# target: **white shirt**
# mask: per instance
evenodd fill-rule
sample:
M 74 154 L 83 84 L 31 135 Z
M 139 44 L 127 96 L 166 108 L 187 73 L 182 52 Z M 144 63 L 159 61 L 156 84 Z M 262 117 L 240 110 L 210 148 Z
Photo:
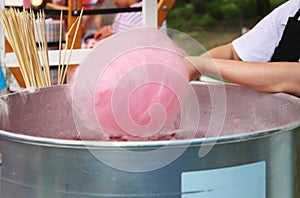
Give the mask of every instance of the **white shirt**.
M 114 33 L 126 31 L 132 28 L 139 27 L 143 26 L 142 21 L 142 12 L 138 12 L 140 11 L 136 12 L 132 12 L 118 13 L 115 18 L 112 27 L 112 32 Z M 162 32 L 167 33 L 167 24 L 165 20 L 160 28 L 160 29 Z M 140 2 L 138 2 L 130 6 L 131 8 L 138 7 L 142 7 L 142 1 Z
M 256 62 L 266 62 L 270 61 L 275 49 L 278 45 L 281 38 L 289 17 L 293 17 L 300 8 L 300 0 L 290 0 L 275 9 L 268 15 L 264 18 L 252 29 L 248 32 L 242 36 L 234 40 L 232 44 L 238 55 L 243 61 Z
M 113 33 L 122 32 L 130 29 L 131 28 L 138 27 L 142 26 L 142 12 L 126 12 L 124 13 L 118 13 L 115 18 L 112 29 Z M 142 2 L 137 2 L 131 6 L 131 8 L 136 7 L 142 7 Z

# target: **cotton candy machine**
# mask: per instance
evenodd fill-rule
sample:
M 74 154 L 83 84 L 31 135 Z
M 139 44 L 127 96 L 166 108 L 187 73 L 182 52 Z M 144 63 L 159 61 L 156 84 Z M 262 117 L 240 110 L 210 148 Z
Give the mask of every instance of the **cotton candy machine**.
M 172 198 L 209 197 L 284 198 L 299 197 L 300 173 L 299 153 L 300 147 L 300 102 L 299 98 L 284 94 L 268 94 L 255 92 L 238 86 L 232 85 L 194 83 L 193 86 L 198 98 L 200 110 L 199 131 L 193 140 L 123 141 L 100 141 L 94 138 L 81 141 L 74 123 L 71 107 L 67 100 L 64 86 L 51 87 L 33 91 L 26 91 L 6 96 L 1 98 L 0 151 L 2 156 L 1 175 L 1 197 L 6 198 L 22 197 L 27 198 L 54 198 L 62 197 L 66 198 L 121 197 L 153 197 Z M 211 134 L 209 138 L 202 138 L 206 131 L 218 122 L 212 117 L 212 113 L 218 104 L 212 102 L 212 95 L 225 89 L 226 97 L 219 100 L 225 102 L 226 106 L 220 118 L 220 122 L 224 121 L 219 136 Z M 200 155 L 201 148 L 207 150 L 206 155 Z

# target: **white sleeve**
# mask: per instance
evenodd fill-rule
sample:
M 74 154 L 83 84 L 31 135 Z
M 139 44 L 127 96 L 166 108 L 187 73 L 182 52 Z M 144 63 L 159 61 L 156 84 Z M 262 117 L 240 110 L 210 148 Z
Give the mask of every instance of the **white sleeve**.
M 233 41 L 232 44 L 238 55 L 243 61 L 260 62 L 269 62 L 280 40 L 284 29 L 289 17 L 294 16 L 300 6 L 300 0 L 290 0 L 283 4 L 274 10 L 268 15 L 259 22 L 255 27 L 245 34 L 238 38 Z

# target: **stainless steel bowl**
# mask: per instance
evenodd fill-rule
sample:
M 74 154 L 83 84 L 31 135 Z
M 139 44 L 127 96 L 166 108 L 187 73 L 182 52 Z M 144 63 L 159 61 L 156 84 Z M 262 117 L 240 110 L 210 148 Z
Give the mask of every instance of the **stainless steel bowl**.
M 84 136 L 85 141 L 80 140 L 74 123 L 72 109 L 68 101 L 64 86 L 51 87 L 33 91 L 26 91 L 1 97 L 0 150 L 2 156 L 1 175 L 1 197 L 6 198 L 24 197 L 29 198 L 54 198 L 62 197 L 66 198 L 123 197 L 160 197 L 167 198 L 180 197 L 184 198 L 197 197 L 227 197 L 286 198 L 299 197 L 300 144 L 299 134 L 300 128 L 300 99 L 286 94 L 269 94 L 256 92 L 234 85 L 192 83 L 198 98 L 200 110 L 199 131 L 195 139 L 189 140 L 111 142 L 98 140 L 94 137 Z M 206 131 L 214 129 L 215 123 L 221 123 L 222 128 L 214 135 L 210 134 L 208 138 L 201 138 Z M 221 110 L 215 109 L 222 101 L 227 108 Z M 226 95 L 217 95 L 225 90 Z M 207 152 L 203 157 L 201 151 Z M 220 98 L 212 101 L 212 97 Z M 215 115 L 215 110 L 221 111 Z M 219 115 L 219 120 L 214 118 Z

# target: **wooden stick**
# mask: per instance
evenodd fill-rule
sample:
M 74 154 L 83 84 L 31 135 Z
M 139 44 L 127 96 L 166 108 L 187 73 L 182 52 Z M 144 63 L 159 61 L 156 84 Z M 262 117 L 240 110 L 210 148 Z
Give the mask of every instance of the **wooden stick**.
M 75 26 L 75 25 L 79 20 L 79 18 L 77 17 L 73 24 L 72 24 L 65 37 L 66 37 L 66 41 L 65 45 L 64 54 L 63 58 L 62 65 L 59 77 L 61 78 L 58 79 L 58 83 L 61 84 L 63 84 L 63 76 L 65 68 L 66 63 L 64 62 L 67 60 L 65 60 L 67 56 L 66 55 L 68 47 L 69 41 L 69 36 L 71 32 Z
M 31 48 L 34 39 L 31 34 L 31 28 L 30 14 L 27 12 L 23 12 L 24 16 L 24 21 L 20 27 L 20 30 L 22 30 L 22 34 L 21 35 L 22 37 L 27 36 L 26 43 L 22 44 L 24 45 L 28 55 L 27 55 L 29 59 L 28 59 L 27 63 L 23 67 L 27 68 L 27 70 L 29 74 L 30 77 L 29 78 L 32 83 L 31 86 L 36 87 L 40 87 L 40 83 L 36 81 L 35 66 L 35 65 L 37 61 L 37 57 L 35 56 L 36 52 L 36 48 L 34 47 Z
M 43 23 L 45 20 L 45 15 L 42 13 L 38 14 L 40 25 L 37 27 L 36 25 L 35 16 L 33 12 L 28 13 L 27 11 L 19 12 L 21 11 L 11 8 L 9 9 L 4 9 L 1 15 L 1 22 L 5 30 L 6 36 L 12 47 L 15 53 L 20 66 L 20 70 L 25 82 L 26 87 L 42 87 L 46 85 L 50 85 L 50 76 L 49 67 L 48 48 L 45 36 L 45 23 Z M 43 76 L 43 71 L 41 67 L 41 61 L 39 57 L 34 34 L 34 30 L 35 30 L 44 34 L 39 40 L 39 47 L 43 61 L 43 65 L 46 66 L 44 70 L 46 74 L 46 77 Z
M 13 8 L 8 9 L 4 9 L 1 15 L 0 20 L 5 30 L 5 34 L 14 51 L 19 64 L 21 73 L 24 79 L 26 87 L 38 87 L 51 86 L 50 72 L 47 37 L 46 30 L 45 15 L 43 11 L 37 12 L 37 18 L 31 9 L 29 13 L 25 10 L 22 12 Z M 68 68 L 75 42 L 75 41 L 82 18 L 83 9 L 82 8 L 80 15 L 71 26 L 66 36 L 66 46 L 62 63 L 61 49 L 62 51 L 62 18 L 63 14 L 61 11 L 60 24 L 60 33 L 58 75 L 58 84 L 62 84 L 64 82 Z M 76 25 L 75 33 L 71 45 L 71 50 L 67 57 L 67 50 L 69 39 L 68 37 Z
M 15 30 L 17 30 L 19 29 L 19 25 L 18 24 L 20 23 L 18 17 L 17 17 L 19 13 L 14 9 L 11 8 L 11 9 L 7 11 L 7 21 L 9 25 L 10 39 L 12 47 L 14 50 L 18 59 L 18 61 L 21 67 L 21 69 L 26 86 L 26 87 L 30 87 L 31 85 L 30 78 L 29 80 L 27 71 L 28 72 L 25 67 L 22 66 L 25 65 L 26 65 L 26 58 L 27 57 L 23 58 L 23 54 L 21 53 L 22 49 L 19 45 L 20 41 L 21 42 L 19 37 L 18 36 L 14 36 L 16 35 Z
M 33 63 L 32 65 L 32 69 L 34 73 L 34 74 L 32 77 L 34 80 L 37 87 L 44 87 L 45 85 L 44 79 L 42 74 L 41 61 L 38 52 L 39 52 L 37 47 L 36 44 L 36 40 L 40 40 L 34 36 L 34 29 L 39 29 L 36 24 L 36 19 L 34 14 L 31 9 L 28 19 L 28 22 L 27 27 L 31 27 L 29 28 L 25 28 L 29 31 L 28 32 L 30 43 L 28 46 L 28 48 L 33 48 L 31 49 L 33 50 L 28 53 L 31 54 Z M 40 49 L 40 44 L 38 44 L 39 46 Z M 36 28 L 32 28 L 32 26 L 34 27 Z M 31 21 L 30 19 L 31 17 Z
M 60 30 L 59 45 L 59 49 L 58 64 L 58 80 L 57 84 L 59 85 L 61 84 L 60 80 L 61 76 L 60 78 L 61 72 L 60 73 L 61 68 L 61 56 L 62 40 L 62 29 L 63 21 L 61 20 L 63 20 L 62 16 L 63 18 L 63 13 L 61 10 L 60 19 Z
M 65 80 L 68 68 L 72 53 L 75 42 L 77 35 L 80 24 L 82 17 L 83 9 L 82 7 L 81 12 L 79 18 L 78 22 L 77 20 L 77 25 L 73 39 L 71 47 L 71 49 L 68 60 L 66 68 L 63 75 L 62 82 L 64 82 L 64 80 Z
M 49 62 L 48 49 L 48 45 L 46 33 L 46 27 L 45 18 L 45 14 L 46 13 L 42 12 L 42 20 L 43 24 L 42 22 L 43 28 L 42 26 L 43 34 L 43 41 L 45 48 L 44 54 L 45 58 L 45 62 L 47 81 L 48 82 L 47 85 L 50 86 L 51 86 L 50 69 Z
M 39 41 L 41 47 L 40 50 L 40 55 L 42 63 L 42 68 L 43 68 L 42 72 L 43 80 L 44 81 L 46 86 L 51 86 L 50 74 L 49 67 L 48 48 L 46 35 L 45 28 L 46 30 L 45 22 L 45 18 L 42 12 L 40 11 L 37 16 L 38 16 L 37 23 L 38 21 L 38 29 L 40 33 L 39 38 L 40 38 Z
M 28 13 L 27 11 L 19 13 L 18 12 L 17 19 L 19 19 L 18 24 L 18 29 L 20 32 L 19 39 L 20 44 L 17 43 L 17 47 L 21 49 L 23 53 L 22 54 L 22 58 L 24 61 L 23 67 L 24 67 L 28 76 L 28 78 L 30 82 L 30 86 L 36 87 L 37 83 L 35 79 L 34 67 L 35 61 L 35 57 L 31 54 L 33 54 L 34 48 L 30 48 L 32 41 L 31 42 L 32 39 L 30 33 L 31 25 Z M 15 37 L 17 37 L 16 35 L 15 33 Z
M 40 53 L 39 59 L 40 65 L 40 67 L 44 67 L 44 59 L 42 51 L 43 51 L 43 47 L 42 38 L 41 39 L 42 35 L 40 25 L 40 17 L 38 12 L 37 14 L 37 19 L 33 14 L 33 24 L 35 32 L 35 39 L 34 39 L 38 46 L 38 50 Z M 42 72 L 42 79 L 39 80 L 41 81 L 45 81 L 46 77 L 43 72 L 38 69 L 36 70 L 38 76 L 39 72 Z M 39 78 L 40 77 L 36 78 L 39 79 Z M 41 56 L 41 61 L 40 59 Z

